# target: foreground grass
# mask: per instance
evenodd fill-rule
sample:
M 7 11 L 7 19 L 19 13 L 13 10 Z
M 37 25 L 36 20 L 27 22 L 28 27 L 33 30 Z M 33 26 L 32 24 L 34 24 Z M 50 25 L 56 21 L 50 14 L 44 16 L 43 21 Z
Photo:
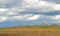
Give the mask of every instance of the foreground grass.
M 3 28 L 0 29 L 0 36 L 60 36 L 60 26 L 17 26 L 19 27 L 15 27 Z

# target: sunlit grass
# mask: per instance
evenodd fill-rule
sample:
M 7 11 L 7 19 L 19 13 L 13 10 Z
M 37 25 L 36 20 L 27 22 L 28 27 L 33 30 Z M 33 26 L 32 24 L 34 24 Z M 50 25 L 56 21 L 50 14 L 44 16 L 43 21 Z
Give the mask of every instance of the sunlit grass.
M 60 26 L 17 26 L 13 27 L 3 28 L 0 28 L 0 36 L 60 36 Z

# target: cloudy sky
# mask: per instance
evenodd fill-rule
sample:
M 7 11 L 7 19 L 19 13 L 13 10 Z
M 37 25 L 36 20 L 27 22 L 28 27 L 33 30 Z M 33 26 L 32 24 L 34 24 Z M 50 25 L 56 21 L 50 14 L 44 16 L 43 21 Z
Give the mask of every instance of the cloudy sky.
M 55 23 L 59 24 L 60 22 L 60 0 L 0 0 L 0 27 L 4 27 L 13 26 L 17 26 L 21 25 L 19 26 L 24 25 L 40 25 L 41 22 L 45 21 L 50 24 L 53 23 Z

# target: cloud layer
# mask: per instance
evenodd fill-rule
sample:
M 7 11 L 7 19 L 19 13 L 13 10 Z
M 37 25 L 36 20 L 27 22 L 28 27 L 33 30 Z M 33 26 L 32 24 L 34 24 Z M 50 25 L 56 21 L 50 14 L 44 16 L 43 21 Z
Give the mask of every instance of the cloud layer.
M 0 0 L 0 22 L 11 20 L 15 20 L 24 21 L 35 21 L 41 19 L 39 20 L 44 20 L 53 21 L 51 20 L 59 22 L 60 20 L 60 1 L 58 4 L 58 1 L 54 0 Z M 49 14 L 50 14 L 50 15 L 49 16 Z M 53 15 L 52 16 L 52 14 L 53 14 Z

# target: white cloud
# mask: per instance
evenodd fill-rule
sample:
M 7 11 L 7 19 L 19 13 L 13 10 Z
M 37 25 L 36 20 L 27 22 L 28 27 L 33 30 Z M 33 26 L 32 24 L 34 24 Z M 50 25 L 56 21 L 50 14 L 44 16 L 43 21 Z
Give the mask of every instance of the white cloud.
M 1 6 L 4 5 L 4 2 L 6 4 L 8 3 L 9 4 L 9 3 L 12 4 L 12 8 L 9 8 L 7 9 L 7 8 L 3 8 L 2 7 L 0 8 L 0 16 L 3 15 L 2 17 L 0 17 L 0 21 L 5 21 L 5 20 L 9 20 L 10 19 L 16 20 L 17 19 L 17 20 L 36 20 L 39 19 L 40 17 L 43 19 L 45 18 L 45 19 L 47 18 L 47 19 L 50 19 L 50 20 L 53 19 L 53 20 L 60 20 L 60 15 L 56 15 L 56 16 L 47 16 L 47 15 L 33 15 L 33 14 L 25 14 L 25 15 L 20 15 L 19 12 L 24 12 L 24 11 L 28 11 L 29 12 L 29 10 L 33 10 L 38 12 L 48 12 L 48 11 L 60 11 L 60 4 L 57 4 L 54 2 L 43 1 L 43 0 L 23 0 L 18 2 L 22 2 L 21 4 L 20 3 L 18 4 L 19 6 L 15 6 L 14 4 L 11 3 L 16 0 L 14 0 L 13 1 L 12 0 L 11 1 L 9 0 L 8 1 L 6 0 L 6 1 L 5 0 L 1 0 L 0 3 Z M 3 17 L 3 16 L 7 16 L 7 17 Z M 18 3 L 17 1 L 16 3 Z M 10 16 L 10 15 L 12 15 Z M 2 1 L 2 2 L 1 2 Z M 5 2 L 4 1 L 5 1 Z M 10 2 L 9 1 L 10 1 Z M 12 2 L 11 1 L 12 1 Z M 21 5 L 21 6 L 20 5 Z M 8 6 L 9 7 L 9 6 Z M 14 16 L 13 16 L 14 15 Z M 43 17 L 43 18 L 42 17 Z M 7 19 L 8 18 L 8 19 Z M 50 18 L 51 18 L 51 19 Z
M 5 15 L 18 15 L 18 13 L 14 12 L 9 12 Z
M 26 14 L 24 15 L 12 16 L 12 19 L 24 20 L 27 20 L 25 19 L 29 17 L 33 15 L 31 14 Z
M 54 15 L 56 16 L 52 16 L 51 19 L 56 21 L 60 21 L 60 15 Z
M 29 17 L 25 20 L 36 20 L 40 18 L 40 15 L 35 15 L 33 16 Z
M 60 4 L 56 4 L 54 8 L 56 10 L 60 11 Z
M 25 15 L 13 16 L 12 19 L 23 20 L 31 21 L 32 20 L 36 20 L 40 18 L 40 15 L 36 15 L 30 14 L 25 14 Z
M 26 15 L 21 15 L 9 16 L 1 16 L 0 18 L 0 22 L 2 22 L 8 20 L 20 20 L 21 21 L 22 20 L 27 21 L 36 20 L 41 16 L 37 15 L 29 14 L 24 14 Z
M 7 11 L 9 9 L 0 8 L 0 12 Z
M 0 16 L 3 15 L 5 16 L 8 12 L 6 12 L 10 9 L 4 8 L 0 8 Z
M 12 11 L 12 12 L 23 12 L 24 11 L 34 10 L 38 12 L 42 11 L 42 12 L 48 12 L 48 11 L 60 11 L 60 4 L 56 4 L 55 2 L 48 2 L 48 1 L 43 1 L 43 0 L 23 0 L 18 2 L 22 2 L 18 4 L 17 7 L 14 4 L 10 3 L 11 4 L 15 6 L 12 6 L 12 8 L 10 8 L 8 12 L 10 11 Z M 6 4 L 9 3 L 9 1 L 11 2 L 15 2 L 15 0 L 12 1 L 12 0 L 11 1 L 10 0 L 6 0 L 7 1 L 3 0 L 3 2 L 0 2 L 1 4 L 4 3 L 4 1 L 7 2 Z M 0 9 L 2 11 L 2 10 L 5 10 L 6 11 L 7 9 L 4 8 L 4 9 L 3 8 L 2 9 Z M 16 2 L 16 3 L 18 3 Z M 18 6 L 18 5 L 20 5 Z M 2 1 L 2 0 L 1 0 Z M 18 0 L 17 0 L 18 1 Z
M 5 8 L 0 8 L 0 15 L 5 15 L 3 16 L 8 15 L 18 15 L 19 13 L 17 12 L 21 12 L 26 11 L 26 10 L 15 7 L 9 9 Z
M 51 2 L 39 0 L 23 0 L 23 2 L 26 2 L 22 4 L 24 9 L 28 9 L 26 10 L 31 9 L 33 9 L 34 11 L 34 9 L 38 11 L 43 11 L 43 12 L 47 11 L 45 12 L 50 11 L 60 11 L 60 4 L 56 4 L 55 2 Z
M 0 18 L 0 22 L 4 21 L 8 19 L 7 17 L 2 17 L 2 15 Z
M 51 0 L 50 2 L 47 0 L 44 1 L 43 0 L 0 0 L 0 6 L 7 6 L 9 4 L 10 6 L 7 7 L 11 7 L 11 8 L 15 6 L 15 8 L 17 7 L 20 7 L 19 8 L 14 10 L 14 11 L 16 10 L 16 11 L 19 11 L 22 12 L 22 11 L 26 11 L 27 10 L 28 11 L 29 9 L 33 9 L 34 10 L 35 9 L 35 10 L 40 12 L 41 11 L 45 12 L 45 11 L 47 12 L 47 11 L 60 11 L 60 4 L 56 4 L 56 2 L 52 2 Z M 13 10 L 13 9 L 12 10 Z M 38 10 L 37 10 L 38 9 Z

